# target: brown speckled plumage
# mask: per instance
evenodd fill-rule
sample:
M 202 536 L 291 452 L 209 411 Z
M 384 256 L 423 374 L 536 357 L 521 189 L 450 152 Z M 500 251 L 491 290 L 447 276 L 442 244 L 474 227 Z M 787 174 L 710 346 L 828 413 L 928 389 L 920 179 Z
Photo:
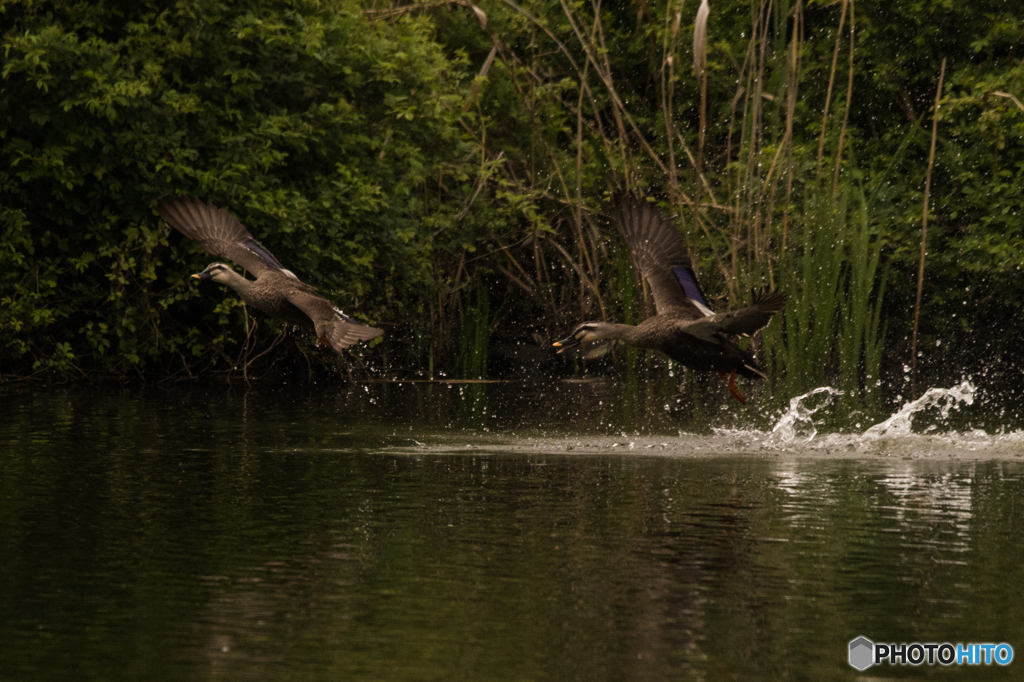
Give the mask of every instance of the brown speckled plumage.
M 754 379 L 765 376 L 751 353 L 736 346 L 735 337 L 751 335 L 766 325 L 773 315 L 784 307 L 787 297 L 785 293 L 764 291 L 755 296 L 750 306 L 733 312 L 713 314 L 694 273 L 685 242 L 668 217 L 661 216 L 654 205 L 627 195 L 618 202 L 618 225 L 631 251 L 632 260 L 650 286 L 657 313 L 637 326 L 600 322 L 585 322 L 577 326 L 571 335 L 555 344 L 564 350 L 586 341 L 618 340 L 635 347 L 658 351 L 675 361 L 695 370 L 714 371 L 729 375 L 729 389 L 738 400 L 744 400 L 733 384 L 735 373 Z
M 194 199 L 171 198 L 160 203 L 158 209 L 163 219 L 184 235 L 198 242 L 211 255 L 230 259 L 255 276 L 255 281 L 244 278 L 224 263 L 213 263 L 193 278 L 210 279 L 232 287 L 246 303 L 278 319 L 301 327 L 314 329 L 320 341 L 340 352 L 361 340 L 368 340 L 383 334 L 382 330 L 365 325 L 346 315 L 320 294 L 315 287 L 302 282 L 257 241 L 234 216 L 221 209 Z

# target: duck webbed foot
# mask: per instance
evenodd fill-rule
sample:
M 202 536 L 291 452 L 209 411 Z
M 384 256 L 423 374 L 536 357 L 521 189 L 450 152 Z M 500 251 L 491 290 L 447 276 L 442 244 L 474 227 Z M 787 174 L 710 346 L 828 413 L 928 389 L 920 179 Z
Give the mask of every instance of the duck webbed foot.
M 730 373 L 718 372 L 719 377 L 726 381 L 729 392 L 742 404 L 746 405 L 746 399 L 739 390 L 735 383 L 736 377 L 736 370 L 734 370 Z

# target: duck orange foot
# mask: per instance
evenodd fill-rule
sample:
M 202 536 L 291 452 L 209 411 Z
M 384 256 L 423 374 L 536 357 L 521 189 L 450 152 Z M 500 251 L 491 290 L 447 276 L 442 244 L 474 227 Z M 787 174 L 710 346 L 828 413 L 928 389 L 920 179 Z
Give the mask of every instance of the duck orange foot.
M 718 372 L 719 377 L 727 382 L 727 387 L 731 394 L 742 404 L 746 405 L 746 399 L 739 390 L 735 383 L 736 377 L 736 370 L 734 370 L 730 373 Z

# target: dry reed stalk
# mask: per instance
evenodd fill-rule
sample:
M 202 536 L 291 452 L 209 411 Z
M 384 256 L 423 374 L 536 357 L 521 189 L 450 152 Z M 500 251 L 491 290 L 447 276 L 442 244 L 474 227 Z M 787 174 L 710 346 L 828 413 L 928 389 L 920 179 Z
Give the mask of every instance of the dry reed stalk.
M 600 20 L 600 1 L 591 1 L 595 17 L 595 33 L 600 45 L 598 53 L 603 59 L 600 63 L 594 57 L 593 50 L 594 40 L 584 41 L 564 1 L 560 0 L 563 8 L 577 37 L 588 56 L 595 65 L 595 69 L 616 106 L 613 107 L 613 116 L 619 131 L 617 140 L 623 160 L 623 169 L 626 174 L 627 187 L 632 186 L 629 175 L 637 175 L 630 148 L 626 144 L 627 134 L 624 123 L 627 119 L 635 135 L 651 156 L 654 154 L 618 96 L 612 81 L 612 70 L 604 39 L 603 24 Z M 662 170 L 667 174 L 667 169 L 662 165 Z
M 562 185 L 566 204 L 571 207 L 576 217 L 578 250 L 583 268 L 565 255 L 571 267 L 579 272 L 585 269 L 589 276 L 581 275 L 577 301 L 582 314 L 587 312 L 587 289 L 594 293 L 602 319 L 608 319 L 603 299 L 594 282 L 600 281 L 600 271 L 601 253 L 604 249 L 600 234 L 596 226 L 587 213 L 587 222 L 591 232 L 585 241 L 582 237 L 581 216 L 583 212 L 581 178 L 582 149 L 580 124 L 586 122 L 588 129 L 600 138 L 606 150 L 614 149 L 615 145 L 606 133 L 591 92 L 587 84 L 587 73 L 593 61 L 588 56 L 580 81 L 581 95 L 575 107 L 559 98 L 560 103 L 571 111 L 574 107 L 578 125 L 576 197 L 570 196 L 556 156 L 544 138 L 544 146 Z M 533 81 L 534 85 L 542 85 L 544 81 L 537 71 L 525 65 L 499 38 L 492 36 L 502 55 L 503 61 L 513 66 L 518 65 Z M 506 252 L 507 257 L 513 262 L 522 274 L 522 279 L 514 276 L 504 267 L 498 266 L 503 273 L 511 276 L 514 283 L 531 295 L 537 295 L 541 282 L 534 282 L 512 255 Z M 513 84 L 530 113 L 532 119 L 536 120 L 535 102 L 531 88 L 520 83 L 516 68 L 509 68 Z M 555 303 L 550 287 L 547 287 L 547 308 L 552 324 L 558 324 L 563 308 Z M 583 93 L 586 93 L 594 111 L 594 124 L 584 120 L 582 103 Z M 536 139 L 531 129 L 531 162 L 535 163 Z M 537 241 L 533 239 L 535 264 L 541 259 Z M 597 29 L 600 13 L 595 15 L 595 24 L 591 34 L 591 41 Z M 618 184 L 614 164 L 611 169 L 613 183 Z M 527 192 L 536 193 L 536 188 L 527 188 Z M 548 196 L 551 200 L 560 201 L 557 197 Z M 512 177 L 513 186 L 520 184 Z M 507 174 L 513 172 L 509 166 Z
M 487 15 L 475 5 L 467 0 L 438 0 L 436 1 L 410 5 L 402 7 L 395 7 L 384 9 L 380 9 L 370 8 L 363 10 L 363 14 L 371 20 L 378 18 L 385 19 L 390 19 L 407 13 L 428 10 L 447 5 L 454 4 L 466 6 L 472 11 L 480 22 L 482 27 L 486 28 L 487 22 Z
M 757 202 L 761 202 L 770 189 L 769 185 L 773 182 L 775 171 L 782 153 L 786 147 L 788 139 L 785 133 L 783 139 L 780 143 L 769 165 L 768 171 L 766 176 Z
M 694 184 L 693 221 L 695 224 L 699 219 L 703 155 L 707 124 L 707 26 L 709 15 L 708 0 L 702 0 L 695 21 L 693 54 L 694 72 L 700 82 L 698 143 L 696 161 L 694 165 L 695 173 Z
M 709 6 L 707 0 L 702 0 L 697 13 L 695 21 L 693 54 L 694 74 L 699 75 L 706 70 L 707 60 L 707 25 L 709 14 Z
M 1023 112 L 1024 110 L 1024 105 L 1014 95 L 1007 93 L 996 91 L 992 93 L 997 96 L 1011 99 Z
M 530 284 L 522 280 L 505 266 L 499 264 L 495 266 L 501 272 L 512 282 L 524 290 L 524 292 L 531 296 L 535 295 L 535 288 Z
M 714 191 L 707 178 L 706 173 L 700 172 L 699 177 L 702 187 L 702 191 L 706 190 L 711 198 L 711 204 L 704 203 L 704 207 L 714 209 L 731 213 L 734 209 L 730 206 L 720 204 L 714 193 Z M 696 172 L 698 163 L 687 145 L 683 136 L 677 130 L 676 134 L 681 147 L 686 155 L 688 160 Z
M 595 245 L 600 239 L 595 226 L 588 218 L 588 223 L 593 230 L 590 245 L 593 250 L 592 256 L 585 237 L 583 221 L 582 175 L 582 94 L 579 103 L 578 126 L 577 162 L 577 219 L 580 248 L 587 262 L 587 267 L 593 281 L 599 282 L 601 278 L 600 265 L 602 261 Z M 600 27 L 600 5 L 596 4 L 594 18 L 590 36 L 592 42 Z M 603 320 L 607 319 L 603 297 L 598 293 L 597 301 Z M 581 282 L 580 309 L 582 313 L 586 311 L 585 293 Z M 585 66 L 584 79 L 587 70 Z
M 751 265 L 751 242 L 756 228 L 751 225 L 753 218 L 751 207 L 755 206 L 756 186 L 760 184 L 758 173 L 758 147 L 761 113 L 761 93 L 760 84 L 763 65 L 763 51 L 757 50 L 765 30 L 767 8 L 771 5 L 769 0 L 762 0 L 752 28 L 745 64 L 746 86 L 744 90 L 744 107 L 741 122 L 741 136 L 738 149 L 747 153 L 746 164 L 738 169 L 739 176 L 734 198 L 736 213 L 733 223 L 731 252 L 732 262 L 732 276 L 728 282 L 731 304 L 735 304 L 739 296 L 740 248 L 742 244 L 748 273 Z
M 574 71 L 578 74 L 582 73 L 578 65 L 565 45 L 536 17 L 511 0 L 503 0 L 503 2 L 530 21 L 532 33 L 530 45 L 537 46 L 536 31 L 539 27 L 557 47 L 560 53 L 567 59 Z M 600 109 L 593 94 L 586 81 L 581 79 L 581 83 L 586 90 L 589 100 L 597 119 L 597 113 Z M 536 68 L 531 68 L 530 72 L 538 83 L 542 83 L 543 79 L 537 75 Z M 506 51 L 511 52 L 507 45 L 502 42 Z M 500 40 L 492 35 L 492 40 Z M 589 50 L 586 57 L 591 58 Z M 537 52 L 535 47 L 533 57 Z
M 592 292 L 596 299 L 601 312 L 602 319 L 607 319 L 602 297 L 600 293 L 600 289 L 596 281 L 591 280 L 584 271 L 580 265 L 576 263 L 566 249 L 556 241 L 551 240 L 551 243 L 557 251 L 559 251 L 566 260 L 585 284 L 588 289 Z
M 528 106 L 529 88 L 521 84 L 518 76 L 520 72 L 527 75 L 534 85 L 539 86 L 546 82 L 544 78 L 523 61 L 498 37 L 489 32 L 489 36 L 498 48 L 503 62 L 509 67 L 509 72 L 513 86 L 522 99 Z M 584 123 L 591 132 L 601 139 L 606 148 L 611 148 L 613 144 L 604 127 L 604 123 L 598 112 L 598 108 L 586 79 L 581 78 L 581 87 L 587 95 L 587 100 L 591 105 L 594 116 L 593 122 L 584 119 Z M 579 108 L 555 95 L 558 100 L 565 108 L 574 113 L 578 113 Z M 613 182 L 617 182 L 615 166 L 609 168 Z
M 770 289 L 774 289 L 775 285 L 773 265 L 774 259 L 770 251 L 771 239 L 778 183 L 773 179 L 768 179 L 769 188 L 768 207 L 766 213 L 766 219 L 765 232 L 768 237 L 768 242 L 766 246 L 766 256 L 765 263 L 768 273 L 768 283 Z
M 762 201 L 767 182 L 761 178 L 763 143 L 763 127 L 764 75 L 769 39 L 769 17 L 773 5 L 772 0 L 762 0 L 762 14 L 759 21 L 760 29 L 757 74 L 754 91 L 753 130 L 751 137 L 751 158 L 757 160 L 751 169 L 755 182 L 751 184 L 750 201 L 753 208 L 753 215 L 749 223 L 748 273 L 753 273 L 753 263 L 760 264 L 765 257 L 762 221 Z
M 613 102 L 612 113 L 618 131 L 617 142 L 623 161 L 623 167 L 627 174 L 627 187 L 630 186 L 628 175 L 631 165 L 629 161 L 629 151 L 625 144 L 625 140 L 628 136 L 623 115 L 628 116 L 611 83 L 611 68 L 604 49 L 602 24 L 600 20 L 600 3 L 594 3 L 595 16 L 594 31 L 590 39 L 585 39 L 570 9 L 566 4 L 564 0 L 560 0 L 560 5 L 570 25 L 586 56 L 588 63 L 592 63 L 598 76 L 611 96 Z M 596 59 L 593 48 L 595 33 L 601 42 L 601 49 L 597 52 L 604 57 L 603 61 Z M 570 60 L 574 68 L 583 80 L 578 67 Z M 630 119 L 633 128 L 639 137 L 639 131 Z M 595 113 L 597 109 L 595 104 Z
M 698 225 L 704 233 L 708 241 L 708 246 L 712 251 L 714 260 L 717 266 L 728 286 L 734 282 L 731 279 L 731 273 L 728 267 L 727 261 L 719 254 L 713 238 L 704 221 L 698 219 Z
M 916 397 L 916 375 L 917 341 L 919 325 L 919 316 L 922 296 L 926 249 L 927 226 L 930 194 L 930 184 L 936 146 L 938 115 L 942 92 L 946 62 L 944 57 L 941 66 L 933 113 L 933 122 L 929 158 L 926 174 L 926 181 L 924 191 L 921 244 L 912 338 L 911 379 L 911 395 Z
M 640 145 L 651 161 L 655 163 L 666 177 L 670 175 L 666 164 L 653 149 L 632 117 L 619 96 L 612 80 L 610 64 L 601 21 L 597 21 L 597 50 L 591 41 L 586 40 L 565 0 L 560 0 L 560 4 L 576 37 L 588 58 L 595 67 L 595 71 L 609 95 L 612 105 L 612 114 L 619 132 L 618 141 L 624 169 L 633 169 L 635 164 L 630 163 L 629 149 L 626 145 L 627 134 L 626 123 L 633 137 Z M 580 74 L 580 69 L 563 44 L 535 17 L 510 0 L 502 0 L 508 5 L 521 13 L 542 30 L 554 41 L 576 72 Z M 594 2 L 595 13 L 599 18 L 600 8 L 599 2 Z M 688 204 L 693 202 L 680 189 L 680 194 Z M 627 176 L 625 185 L 628 190 L 633 184 Z M 595 103 L 594 112 L 599 111 Z
M 826 95 L 826 99 L 823 112 L 823 118 L 817 158 L 817 172 L 819 172 L 823 158 L 823 154 L 831 99 L 837 67 L 838 53 L 839 49 L 846 16 L 846 12 L 849 0 L 842 0 L 841 17 L 835 43 L 828 87 Z
M 666 25 L 671 21 L 671 29 L 666 32 L 663 47 L 664 56 L 660 70 L 662 110 L 664 121 L 669 160 L 668 166 L 670 171 L 670 185 L 674 193 L 678 185 L 678 180 L 675 157 L 674 139 L 675 135 L 674 98 L 674 68 L 677 43 L 684 1 L 681 0 L 673 18 L 671 1 L 666 4 Z
M 730 259 L 731 270 L 726 278 L 730 301 L 735 300 L 738 294 L 736 283 L 738 279 L 738 250 L 744 218 L 742 195 L 748 179 L 749 164 L 742 166 L 736 164 L 735 186 L 732 186 L 733 178 L 729 176 L 731 200 L 734 204 L 729 223 Z M 739 120 L 740 138 L 736 147 L 737 160 L 746 144 L 748 127 L 746 123 L 750 105 L 750 98 L 749 94 L 752 89 L 752 74 L 753 70 L 750 66 L 755 57 L 755 41 L 753 35 L 747 49 L 744 62 L 737 80 L 741 83 L 733 100 L 730 116 L 729 133 L 727 141 L 727 164 L 732 158 L 732 137 L 736 118 L 735 109 L 738 102 L 743 99 L 743 110 Z
M 532 278 L 521 263 L 511 254 L 509 250 L 504 250 L 503 253 L 512 263 L 521 274 L 522 279 L 525 283 L 524 287 L 531 293 L 535 293 L 538 285 Z
M 841 162 L 846 130 L 848 125 L 849 113 L 851 107 L 854 75 L 855 27 L 855 5 L 854 0 L 850 0 L 849 47 L 848 86 L 844 111 L 844 116 L 841 128 L 836 155 L 832 191 L 832 204 L 835 205 L 838 189 L 838 179 Z
M 803 28 L 802 0 L 797 0 L 794 12 L 793 35 L 791 39 L 791 48 L 789 66 L 790 71 L 788 80 L 787 89 L 786 136 L 789 142 L 787 146 L 787 183 L 783 216 L 783 228 L 781 250 L 781 256 L 785 255 L 788 238 L 789 209 L 792 197 L 793 163 L 793 147 L 792 142 L 796 101 L 799 81 L 800 57 L 800 48 L 802 44 Z
M 604 71 L 605 75 L 603 79 L 607 90 L 616 106 L 612 111 L 621 111 L 621 116 L 629 123 L 634 137 L 640 144 L 649 157 L 659 168 L 666 177 L 670 175 L 666 166 L 659 155 L 653 149 L 623 103 L 614 86 L 612 79 L 612 68 L 608 57 L 609 53 L 604 37 L 603 24 L 599 22 L 597 34 L 600 47 L 600 54 L 603 58 L 605 67 Z M 595 14 L 599 16 L 600 12 L 600 0 L 592 0 L 592 4 Z M 684 192 L 677 187 L 677 191 L 685 200 L 689 201 Z M 627 167 L 633 170 L 638 167 L 634 164 Z M 622 144 L 625 145 L 625 134 L 622 138 Z
M 592 256 L 587 249 L 583 233 L 582 218 L 582 193 L 580 176 L 581 172 L 579 165 L 581 161 L 578 148 L 577 183 L 577 192 L 576 199 L 570 194 L 567 182 L 561 168 L 557 155 L 546 138 L 542 138 L 543 144 L 549 160 L 562 188 L 562 192 L 565 197 L 564 203 L 572 208 L 576 220 L 574 221 L 575 239 L 578 249 L 580 264 L 572 260 L 561 246 L 555 243 L 557 248 L 565 255 L 571 266 L 581 272 L 584 265 L 591 278 L 595 282 L 600 279 L 599 260 L 596 253 Z M 598 305 L 602 312 L 602 319 L 606 319 L 604 315 L 605 307 L 600 293 L 595 287 L 590 286 L 597 299 Z M 581 280 L 580 301 L 581 312 L 585 310 L 585 289 L 584 284 Z M 538 282 L 542 281 L 538 273 Z
M 510 81 L 531 114 L 531 118 L 536 117 L 531 103 L 530 87 L 520 82 L 519 73 L 526 74 L 536 87 L 542 85 L 546 82 L 536 71 L 526 64 L 498 37 L 490 34 L 491 39 L 498 48 L 502 60 L 509 68 Z M 585 79 L 581 79 L 581 87 L 587 95 L 587 99 L 595 112 L 593 122 L 583 118 L 585 126 L 601 140 L 606 148 L 612 148 L 613 143 L 605 131 L 603 122 L 597 110 L 592 93 Z M 560 103 L 569 111 L 577 114 L 581 113 L 580 108 L 556 96 Z M 616 168 L 612 165 L 609 169 L 613 183 L 617 182 Z
M 499 47 L 495 44 L 492 48 L 481 69 L 470 88 L 463 111 L 467 112 L 474 102 L 482 84 L 492 66 Z
M 581 85 L 579 96 L 577 111 L 576 188 L 576 195 L 575 218 L 578 237 L 578 248 L 582 260 L 582 255 L 587 249 L 583 238 L 582 221 L 582 132 L 583 128 L 582 115 L 582 108 L 584 91 Z M 579 295 L 580 312 L 583 313 L 585 308 L 585 289 L 581 280 Z M 590 62 L 584 68 L 585 75 Z
M 744 105 L 744 113 L 746 109 L 747 99 L 743 97 L 749 90 L 743 83 L 750 62 L 753 58 L 753 43 L 749 43 L 743 62 L 738 74 L 736 91 L 731 102 L 727 134 L 726 138 L 725 161 L 726 168 L 733 162 L 733 136 L 737 125 L 736 108 L 742 98 Z M 735 198 L 739 191 L 739 185 L 732 187 L 733 177 L 730 173 L 726 173 L 726 188 L 728 196 Z M 736 148 L 737 159 L 742 148 L 743 134 L 743 125 L 740 126 L 741 134 L 740 141 Z

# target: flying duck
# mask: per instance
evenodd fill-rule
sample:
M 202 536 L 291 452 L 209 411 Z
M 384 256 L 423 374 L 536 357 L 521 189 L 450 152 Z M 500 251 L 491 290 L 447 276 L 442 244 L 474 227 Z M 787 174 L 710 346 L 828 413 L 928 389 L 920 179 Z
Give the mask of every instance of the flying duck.
M 191 278 L 202 281 L 211 280 L 232 287 L 246 303 L 286 323 L 314 329 L 320 343 L 329 346 L 340 353 L 359 341 L 367 341 L 383 334 L 382 330 L 361 323 L 345 314 L 320 294 L 316 288 L 301 281 L 248 232 L 238 219 L 221 209 L 193 198 L 169 198 L 159 203 L 158 210 L 164 220 L 187 237 L 198 242 L 207 253 L 233 261 L 255 276 L 256 280 L 249 280 L 224 263 L 214 262 Z
M 662 216 L 654 206 L 629 194 L 618 200 L 618 225 L 631 251 L 632 259 L 650 286 L 657 313 L 637 326 L 595 321 L 585 322 L 577 326 L 570 336 L 553 344 L 562 351 L 588 341 L 618 340 L 635 347 L 657 351 L 685 366 L 698 371 L 715 371 L 727 384 L 728 390 L 740 403 L 747 403 L 735 384 L 737 374 L 750 379 L 767 378 L 751 352 L 737 347 L 735 337 L 749 336 L 768 324 L 772 316 L 783 308 L 788 296 L 780 292 L 763 290 L 753 297 L 751 306 L 731 312 L 714 314 L 694 272 L 685 242 L 669 218 Z

